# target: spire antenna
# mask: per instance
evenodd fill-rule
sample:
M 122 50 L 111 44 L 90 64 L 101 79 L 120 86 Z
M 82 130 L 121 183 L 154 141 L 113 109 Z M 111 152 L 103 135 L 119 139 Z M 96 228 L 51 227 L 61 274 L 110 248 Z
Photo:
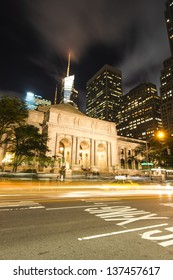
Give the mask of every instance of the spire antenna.
M 67 78 L 69 76 L 70 70 L 70 65 L 71 53 L 69 52 L 68 56 L 68 60 L 67 73 Z
M 57 83 L 56 85 L 54 99 L 54 105 L 58 104 L 57 103 L 57 94 L 58 96 Z

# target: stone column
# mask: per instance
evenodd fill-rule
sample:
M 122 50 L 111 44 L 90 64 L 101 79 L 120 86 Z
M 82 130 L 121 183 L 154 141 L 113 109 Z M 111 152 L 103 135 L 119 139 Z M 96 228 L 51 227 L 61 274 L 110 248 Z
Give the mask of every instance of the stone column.
M 56 157 L 59 152 L 59 140 L 58 133 L 56 133 L 55 142 L 55 147 L 54 154 Z
M 107 142 L 107 165 L 109 169 L 111 165 L 111 153 L 110 142 Z
M 94 141 L 94 139 L 90 139 L 90 164 L 91 168 L 94 166 L 95 158 Z
M 96 167 L 97 163 L 97 142 L 98 141 L 94 140 L 94 164 Z
M 125 164 L 125 168 L 126 170 L 128 166 L 127 157 L 127 148 L 124 148 L 124 154 Z
M 77 136 L 76 139 L 76 155 L 75 164 L 79 165 L 79 149 L 80 141 L 78 140 L 80 140 Z
M 111 161 L 112 166 L 116 166 L 120 164 L 119 154 L 118 150 L 117 141 L 111 141 L 111 148 L 112 162 Z
M 135 159 L 133 157 L 132 162 L 132 170 L 135 170 Z M 133 149 L 131 149 L 131 153 L 132 157 L 136 154 L 135 153 Z
M 72 167 L 75 163 L 76 155 L 77 150 L 76 149 L 76 136 L 72 135 L 72 139 L 71 152 L 71 161 Z

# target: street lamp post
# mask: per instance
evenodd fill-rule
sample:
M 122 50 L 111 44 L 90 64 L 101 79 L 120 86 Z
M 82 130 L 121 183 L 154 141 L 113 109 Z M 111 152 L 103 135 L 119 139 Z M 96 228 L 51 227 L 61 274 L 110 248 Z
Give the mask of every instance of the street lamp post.
M 61 165 L 60 176 L 61 180 L 63 181 L 65 177 L 65 164 L 64 151 L 64 147 L 60 147 L 60 151 L 62 155 L 61 161 Z
M 164 144 L 163 139 L 164 141 L 166 134 L 165 136 L 165 132 L 161 131 L 158 131 L 157 135 L 155 136 L 160 140 L 160 144 L 163 145 Z M 165 179 L 165 174 L 166 176 L 165 172 L 163 175 L 161 172 L 161 181 L 162 183 Z M 167 154 L 168 152 L 168 146 L 167 148 Z M 161 161 L 160 162 L 161 164 Z
M 61 166 L 63 166 L 64 162 L 64 147 L 60 147 L 60 151 L 62 155 L 62 157 L 61 160 L 62 158 L 61 162 Z
M 149 169 L 148 174 L 150 178 L 151 176 L 150 164 L 149 159 L 149 151 L 148 142 L 146 139 L 146 156 L 147 166 L 148 168 L 146 169 Z
M 162 131 L 158 131 L 156 135 L 156 138 L 161 141 L 158 142 L 160 142 L 161 146 L 165 143 L 163 141 L 165 138 L 165 132 Z M 161 165 L 161 160 L 160 163 Z
M 150 149 L 149 151 L 150 145 L 149 146 L 151 138 L 147 139 L 149 140 L 146 139 L 146 148 L 145 146 L 146 152 L 146 161 L 145 165 L 147 166 L 147 171 L 148 175 L 150 178 L 151 179 L 152 179 L 151 174 L 151 168 L 153 167 L 153 163 L 151 162 Z
M 158 131 L 155 135 L 155 137 L 161 141 L 163 141 L 163 140 L 165 137 L 165 132 L 161 131 Z M 149 143 L 146 139 L 146 157 L 148 167 L 150 164 L 149 159 L 150 161 L 149 156 L 149 146 L 148 145 Z
M 158 139 L 163 140 L 165 137 L 165 133 L 162 131 L 158 131 L 157 136 L 156 134 L 157 138 L 160 138 Z
M 146 141 L 146 155 L 147 163 L 149 163 L 149 152 L 148 145 L 148 141 Z

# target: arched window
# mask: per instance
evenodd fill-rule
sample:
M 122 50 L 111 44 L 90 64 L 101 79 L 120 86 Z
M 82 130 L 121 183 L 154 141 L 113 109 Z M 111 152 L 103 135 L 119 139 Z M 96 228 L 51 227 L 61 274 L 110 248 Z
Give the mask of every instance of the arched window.
M 135 169 L 139 170 L 137 169 L 139 169 L 139 164 L 137 160 L 135 160 Z
M 130 160 L 128 160 L 128 169 L 132 169 L 132 161 Z
M 124 159 L 121 159 L 121 168 L 124 169 L 125 167 L 125 163 Z

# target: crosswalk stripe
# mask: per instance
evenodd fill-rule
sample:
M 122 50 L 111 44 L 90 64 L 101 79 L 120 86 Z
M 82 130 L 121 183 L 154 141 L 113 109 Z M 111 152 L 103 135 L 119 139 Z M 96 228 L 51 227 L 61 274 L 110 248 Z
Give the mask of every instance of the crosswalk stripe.
M 0 211 L 5 211 L 18 210 L 35 209 L 39 209 L 44 208 L 46 207 L 36 202 L 30 201 L 18 201 L 16 202 L 6 201 L 4 202 L 0 202 Z

